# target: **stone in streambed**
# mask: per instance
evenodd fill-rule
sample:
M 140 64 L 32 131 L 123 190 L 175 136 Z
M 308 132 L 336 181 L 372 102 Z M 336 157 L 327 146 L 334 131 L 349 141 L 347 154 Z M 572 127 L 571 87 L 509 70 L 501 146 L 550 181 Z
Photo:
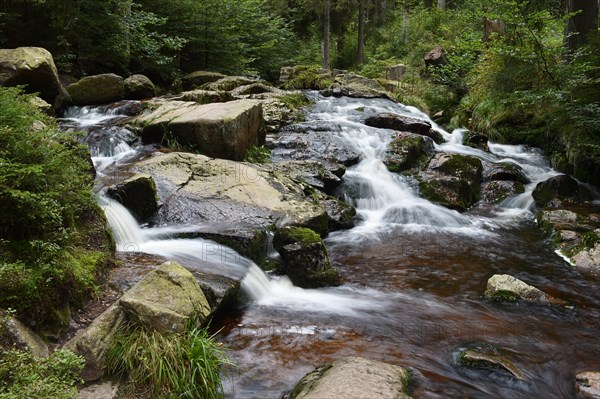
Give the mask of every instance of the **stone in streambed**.
M 378 361 L 357 357 L 349 357 L 338 360 L 331 364 L 323 365 L 306 375 L 295 387 L 290 395 L 290 399 L 410 399 L 411 397 L 407 394 L 410 377 L 409 371 L 402 367 Z
M 520 369 L 516 367 L 512 361 L 503 355 L 501 353 L 497 348 L 490 344 L 483 342 L 474 342 L 468 344 L 466 348 L 462 348 L 458 356 L 457 363 L 460 365 L 472 368 L 479 368 L 502 369 L 509 373 L 518 380 L 525 380 L 525 375 Z
M 77 82 L 72 84 L 66 88 L 72 99 L 74 105 L 90 105 L 105 104 L 123 100 L 125 97 L 125 89 L 124 80 L 121 76 L 111 73 L 95 75 L 85 77 Z
M 576 388 L 579 393 L 583 398 L 590 399 L 600 399 L 600 371 L 583 371 L 585 372 L 580 372 L 575 376 L 576 384 Z
M 444 141 L 442 135 L 433 129 L 430 123 L 426 121 L 410 117 L 392 113 L 382 113 L 369 117 L 365 120 L 365 124 L 372 127 L 390 129 L 403 132 L 408 132 L 428 137 L 438 144 L 442 143 Z
M 151 176 L 143 174 L 137 174 L 132 177 L 108 189 L 107 194 L 112 198 L 116 200 L 131 211 L 138 221 L 144 222 L 154 214 L 158 209 L 158 202 L 156 188 L 154 181 Z
M 522 299 L 531 302 L 549 302 L 552 298 L 537 288 L 527 284 L 524 282 L 514 277 L 505 274 L 499 275 L 497 274 L 488 279 L 486 292 L 485 293 L 487 297 L 501 301 L 513 302 L 519 299 Z
M 125 98 L 131 100 L 139 100 L 154 97 L 156 94 L 156 89 L 153 83 L 147 76 L 140 74 L 132 75 L 124 80 Z
M 498 204 L 506 199 L 522 193 L 524 192 L 524 186 L 522 183 L 515 181 L 498 180 L 484 183 L 481 186 L 481 195 L 480 197 L 483 202 L 494 204 Z
M 434 147 L 431 140 L 421 135 L 405 132 L 397 132 L 394 137 L 387 150 L 383 160 L 387 168 L 393 172 L 401 172 L 411 168 L 420 166 L 427 163 L 434 152 Z
M 580 198 L 579 185 L 577 181 L 568 175 L 560 175 L 551 178 L 543 182 L 538 183 L 532 194 L 536 204 L 538 207 L 553 206 L 557 206 L 564 202 L 578 202 Z
M 508 162 L 492 163 L 484 162 L 483 167 L 482 180 L 486 182 L 491 181 L 515 181 L 524 184 L 530 183 L 530 180 L 525 175 L 521 167 L 515 164 Z

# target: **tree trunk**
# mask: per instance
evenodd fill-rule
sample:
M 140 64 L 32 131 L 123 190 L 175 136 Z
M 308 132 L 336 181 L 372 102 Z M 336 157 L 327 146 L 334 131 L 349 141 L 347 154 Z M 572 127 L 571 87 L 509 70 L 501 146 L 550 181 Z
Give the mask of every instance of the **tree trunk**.
M 357 64 L 359 65 L 363 64 L 364 58 L 364 48 L 365 34 L 364 30 L 365 26 L 365 0 L 359 0 L 358 25 L 358 41 L 357 60 Z
M 446 0 L 437 0 L 437 7 L 440 9 L 444 9 L 446 5 Z
M 326 69 L 330 69 L 330 0 L 324 0 L 324 28 L 323 51 L 323 67 Z
M 588 34 L 596 30 L 598 25 L 599 2 L 587 0 L 567 0 L 567 13 L 577 13 L 567 18 L 564 34 L 564 44 L 567 56 L 574 51 L 586 43 Z

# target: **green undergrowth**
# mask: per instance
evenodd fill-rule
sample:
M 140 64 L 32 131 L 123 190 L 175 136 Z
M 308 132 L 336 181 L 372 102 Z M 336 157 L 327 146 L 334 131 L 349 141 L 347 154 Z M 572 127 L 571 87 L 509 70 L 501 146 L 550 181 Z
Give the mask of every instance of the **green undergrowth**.
M 0 308 L 14 308 L 19 318 L 28 324 L 36 324 L 38 329 L 46 327 L 55 328 L 66 322 L 69 308 L 80 304 L 96 290 L 96 281 L 111 260 L 112 246 L 105 219 L 92 194 L 93 174 L 87 148 L 77 142 L 72 133 L 63 133 L 56 126 L 54 120 L 40 113 L 29 101 L 30 96 L 23 96 L 19 88 L 0 88 L 0 209 L 0 277 Z
M 107 364 L 107 373 L 127 377 L 126 392 L 156 398 L 201 398 L 214 399 L 223 397 L 222 379 L 220 373 L 224 367 L 234 365 L 226 356 L 224 347 L 216 341 L 214 336 L 209 335 L 206 328 L 196 328 L 189 326 L 184 332 L 167 335 L 132 323 L 128 330 L 119 335 L 108 353 Z
M 244 161 L 256 164 L 260 164 L 271 163 L 271 151 L 267 148 L 263 146 L 251 146 L 247 151 L 245 156 Z

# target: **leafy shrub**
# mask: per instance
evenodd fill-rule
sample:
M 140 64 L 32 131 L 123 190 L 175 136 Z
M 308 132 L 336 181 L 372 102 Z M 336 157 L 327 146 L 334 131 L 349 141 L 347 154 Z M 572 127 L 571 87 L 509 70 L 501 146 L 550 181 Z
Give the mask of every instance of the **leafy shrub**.
M 195 328 L 188 328 L 185 332 L 172 335 L 164 335 L 154 330 L 150 331 L 144 327 L 132 325 L 129 331 L 118 337 L 113 347 L 109 350 L 107 362 L 107 372 L 127 376 L 131 390 L 145 393 L 154 398 L 205 398 L 210 399 L 223 397 L 222 382 L 219 372 L 223 366 L 232 364 L 227 358 L 223 348 L 205 329 Z
M 36 358 L 28 351 L 11 349 L 4 351 L 0 351 L 0 399 L 19 399 L 23 398 L 34 399 L 72 399 L 77 397 L 77 384 L 83 382 L 78 375 L 84 365 L 84 359 L 67 350 L 57 350 L 47 358 L 42 359 Z
M 257 164 L 271 163 L 271 153 L 269 149 L 262 146 L 253 146 L 248 149 L 244 161 Z
M 55 318 L 55 310 L 78 302 L 93 289 L 98 266 L 105 262 L 110 247 L 102 215 L 92 195 L 93 178 L 87 148 L 77 143 L 73 136 L 60 131 L 52 120 L 39 112 L 29 101 L 30 96 L 22 96 L 19 88 L 0 88 L 0 209 L 0 276 L 0 307 L 12 307 L 32 321 L 45 322 Z

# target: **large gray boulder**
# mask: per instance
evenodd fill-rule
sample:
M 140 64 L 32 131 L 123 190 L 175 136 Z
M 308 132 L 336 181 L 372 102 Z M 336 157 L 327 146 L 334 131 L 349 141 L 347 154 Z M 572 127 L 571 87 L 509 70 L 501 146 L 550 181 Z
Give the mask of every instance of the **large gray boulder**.
M 179 264 L 172 262 L 166 262 L 156 269 L 150 272 L 139 282 L 123 295 L 123 297 L 97 318 L 85 329 L 78 332 L 64 347 L 84 357 L 86 363 L 81 377 L 88 381 L 97 380 L 102 376 L 107 357 L 108 351 L 114 343 L 117 336 L 124 331 L 128 322 L 133 321 L 137 323 L 142 322 L 147 326 L 163 333 L 179 332 L 183 330 L 187 321 L 191 318 L 196 318 L 198 323 L 204 323 L 210 312 L 210 306 L 193 275 Z
M 174 140 L 179 144 L 189 146 L 206 155 L 217 158 L 236 160 L 243 160 L 248 149 L 254 145 L 260 145 L 264 143 L 264 136 L 262 110 L 260 102 L 251 100 L 239 100 L 230 102 L 200 105 L 193 103 L 174 101 L 165 101 L 157 108 L 138 117 L 131 121 L 134 125 L 143 126 L 142 137 L 145 142 L 152 142 Z
M 64 104 L 68 104 L 71 100 L 69 95 L 59 80 L 58 73 L 51 54 L 45 49 L 37 47 L 20 47 L 15 49 L 0 49 L 0 85 L 7 86 L 26 85 L 26 91 L 30 93 L 39 92 L 42 99 L 54 106 L 55 110 L 59 108 Z
M 108 72 L 107 74 L 94 75 L 85 77 L 75 83 L 68 86 L 67 89 L 75 105 L 92 105 L 105 104 L 122 100 L 125 98 L 125 87 L 123 77 Z
M 442 143 L 444 140 L 440 133 L 432 129 L 432 124 L 426 121 L 402 115 L 391 113 L 382 113 L 366 117 L 365 124 L 372 127 L 390 129 L 403 132 L 409 132 L 429 137 L 438 144 Z
M 408 370 L 402 367 L 359 357 L 349 357 L 338 360 L 331 364 L 321 366 L 304 377 L 296 386 L 290 395 L 290 399 L 411 399 L 408 393 L 410 375 Z
M 321 238 L 313 231 L 309 229 L 297 227 L 285 227 L 276 231 L 273 241 L 274 248 L 278 251 L 283 259 L 283 269 L 293 283 L 297 286 L 305 288 L 313 288 L 329 286 L 335 286 L 340 284 L 340 278 L 336 269 L 332 267 L 328 257 L 326 248 Z
M 182 83 L 184 90 L 190 90 L 201 87 L 203 85 L 209 83 L 214 82 L 226 77 L 226 76 L 220 73 L 207 71 L 196 71 L 185 75 L 182 79 Z
M 131 100 L 138 100 L 150 98 L 156 96 L 156 90 L 155 86 L 151 80 L 147 76 L 140 74 L 134 74 L 124 80 L 125 98 Z
M 242 163 L 221 159 L 212 159 L 203 155 L 186 153 L 170 153 L 159 155 L 139 163 L 133 168 L 137 171 L 151 175 L 156 183 L 162 205 L 155 219 L 156 223 L 217 223 L 246 225 L 256 228 L 265 228 L 274 224 L 279 226 L 297 225 L 311 228 L 320 233 L 325 233 L 328 229 L 326 212 L 319 204 L 312 201 L 303 191 L 304 187 L 284 176 L 273 172 L 271 164 L 261 165 Z

